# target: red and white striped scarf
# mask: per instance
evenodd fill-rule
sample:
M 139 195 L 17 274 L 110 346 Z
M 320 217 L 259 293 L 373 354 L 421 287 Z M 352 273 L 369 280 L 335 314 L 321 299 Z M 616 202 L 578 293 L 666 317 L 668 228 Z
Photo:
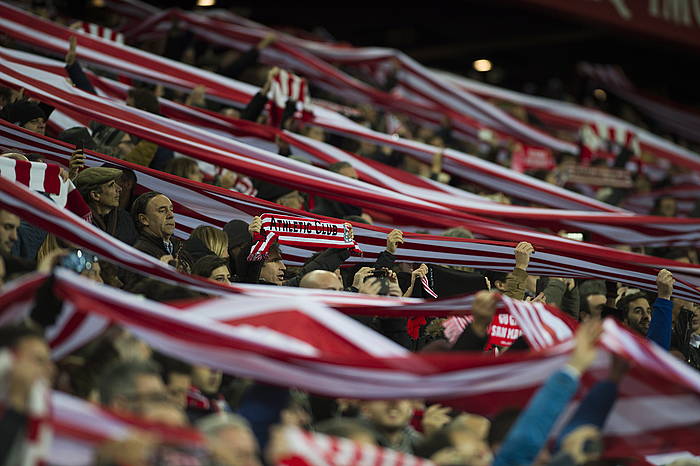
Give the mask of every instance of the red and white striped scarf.
M 54 164 L 16 160 L 5 157 L 0 157 L 0 177 L 22 184 L 35 191 L 46 193 L 58 206 L 66 208 L 83 219 L 90 221 L 91 217 L 91 210 L 80 193 L 75 187 L 71 180 L 65 180 L 60 176 L 61 167 Z
M 571 250 L 558 253 L 539 250 L 532 258 L 529 270 L 537 275 L 595 277 L 618 281 L 651 290 L 656 288 L 656 267 L 662 266 L 672 271 L 677 278 L 676 295 L 696 302 L 700 294 L 693 284 L 700 283 L 696 266 L 601 248 L 606 253 L 593 256 L 587 253 L 593 246 L 570 241 L 574 245 Z M 138 178 L 138 184 L 148 189 L 163 193 L 173 201 L 178 217 L 178 233 L 186 234 L 203 221 L 213 226 L 221 227 L 232 218 L 250 219 L 253 215 L 278 212 L 283 215 L 294 215 L 299 213 L 262 200 L 249 198 L 224 189 L 205 185 L 196 186 L 190 181 L 87 151 L 88 166 L 109 162 L 134 170 Z M 176 273 L 160 262 L 142 258 L 140 253 L 89 225 L 78 222 L 61 210 L 11 184 L 0 183 L 0 205 L 34 223 L 109 260 L 140 273 L 173 279 L 179 282 L 202 286 L 202 280 Z M 513 268 L 513 244 L 405 233 L 405 242 L 397 252 L 398 261 L 450 264 L 507 271 Z M 365 254 L 360 258 L 352 256 L 351 261 L 370 262 L 382 251 L 388 229 L 356 224 L 354 228 L 355 237 Z M 6 134 L 26 137 L 41 153 L 58 161 L 69 157 L 71 149 L 48 139 L 17 128 L 12 129 L 0 123 L 0 136 L 6 128 Z M 285 259 L 294 264 L 302 264 L 313 250 L 299 247 L 285 247 Z
M 27 466 L 40 466 L 47 464 L 49 448 L 52 441 L 51 415 L 49 403 L 50 389 L 48 381 L 37 381 L 31 387 L 28 394 L 26 415 L 27 421 L 23 434 L 23 440 L 12 444 L 14 458 L 18 460 L 18 465 Z M 14 358 L 11 352 L 3 348 L 0 352 L 0 412 L 8 408 L 7 392 L 9 380 L 9 373 L 12 369 Z
M 295 108 L 299 107 L 305 119 L 312 117 L 311 101 L 306 81 L 302 78 L 281 68 L 273 78 L 268 94 L 269 102 L 270 125 L 277 127 L 280 125 L 283 112 L 289 101 L 295 101 Z
M 122 44 L 124 43 L 124 35 L 120 32 L 115 31 L 110 28 L 92 23 L 83 21 L 80 21 L 77 28 L 88 34 L 99 37 L 103 39 Z
M 351 466 L 370 465 L 395 466 L 433 466 L 432 462 L 422 458 L 369 444 L 363 444 L 344 438 L 340 438 L 302 430 L 294 427 L 284 427 L 282 431 L 276 434 L 283 437 L 285 454 L 280 457 L 277 464 L 288 466 Z
M 260 233 L 256 234 L 255 243 L 248 257 L 248 261 L 258 261 L 266 259 L 270 248 L 274 243 L 290 246 L 304 246 L 318 249 L 333 248 L 351 248 L 355 254 L 362 254 L 361 250 L 351 236 L 351 225 L 344 222 L 266 213 L 261 215 L 262 225 Z

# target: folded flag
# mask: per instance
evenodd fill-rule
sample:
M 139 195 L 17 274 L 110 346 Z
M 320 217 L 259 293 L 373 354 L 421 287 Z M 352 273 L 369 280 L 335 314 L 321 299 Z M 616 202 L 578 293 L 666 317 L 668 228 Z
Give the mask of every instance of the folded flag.
M 87 221 L 91 221 L 91 210 L 80 193 L 75 187 L 71 180 L 61 178 L 61 167 L 57 165 L 38 162 L 32 162 L 12 159 L 7 157 L 0 157 L 0 176 L 24 185 L 31 190 L 46 193 L 59 207 L 65 207 L 73 213 Z
M 247 260 L 252 261 L 264 260 L 267 256 L 270 248 L 275 242 L 283 245 L 307 247 L 314 246 L 321 248 L 351 248 L 356 254 L 363 254 L 353 237 L 351 226 L 347 223 L 311 218 L 272 214 L 262 214 L 262 231 L 254 236 L 256 241 Z

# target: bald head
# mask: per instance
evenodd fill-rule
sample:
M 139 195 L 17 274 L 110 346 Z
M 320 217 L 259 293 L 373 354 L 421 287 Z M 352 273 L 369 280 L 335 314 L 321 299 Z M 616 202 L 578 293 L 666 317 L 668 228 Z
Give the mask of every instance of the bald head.
M 315 270 L 308 273 L 301 279 L 299 286 L 303 288 L 311 288 L 329 290 L 334 290 L 338 291 L 342 290 L 342 284 L 336 274 L 329 271 L 319 270 Z

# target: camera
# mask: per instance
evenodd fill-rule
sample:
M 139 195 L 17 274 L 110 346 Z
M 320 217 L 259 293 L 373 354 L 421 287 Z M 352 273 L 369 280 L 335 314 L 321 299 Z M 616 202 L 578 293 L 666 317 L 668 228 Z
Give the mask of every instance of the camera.
M 86 253 L 79 249 L 73 249 L 61 260 L 60 265 L 74 272 L 79 274 L 86 270 L 92 269 L 92 264 L 97 261 L 96 256 Z

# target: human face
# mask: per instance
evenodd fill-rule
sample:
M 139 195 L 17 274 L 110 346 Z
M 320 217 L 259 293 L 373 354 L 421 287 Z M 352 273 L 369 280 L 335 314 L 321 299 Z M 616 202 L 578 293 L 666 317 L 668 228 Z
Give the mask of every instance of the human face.
M 15 363 L 26 368 L 30 367 L 33 369 L 32 373 L 37 376 L 37 379 L 42 379 L 49 382 L 53 379 L 55 368 L 51 358 L 51 352 L 46 342 L 39 338 L 33 337 L 28 337 L 20 340 L 14 349 Z
M 285 264 L 284 264 L 280 255 L 274 255 L 265 261 L 261 269 L 260 278 L 269 283 L 277 285 L 282 285 L 284 278 L 284 272 L 286 268 Z
M 104 283 L 104 282 L 101 276 L 101 268 L 99 262 L 92 262 L 90 267 L 88 270 L 87 268 L 81 272 L 81 275 L 89 279 L 99 283 Z
M 670 217 L 674 217 L 676 214 L 676 200 L 673 198 L 665 198 L 660 201 L 659 211 L 661 216 Z
M 358 179 L 358 175 L 356 171 L 353 167 L 349 166 L 346 166 L 339 170 L 338 173 L 344 176 L 355 179 Z
M 214 269 L 208 279 L 215 281 L 226 284 L 230 284 L 231 276 L 228 267 L 225 265 Z
M 238 466 L 260 466 L 260 461 L 258 457 L 258 445 L 256 440 L 249 429 L 231 426 L 220 430 L 216 436 L 216 441 L 227 447 L 232 456 L 236 458 Z
M 0 255 L 0 289 L 2 288 L 5 282 L 6 269 L 5 266 L 4 258 Z
M 13 245 L 18 240 L 18 229 L 20 225 L 20 221 L 19 217 L 7 211 L 0 210 L 0 251 L 9 255 Z
M 304 206 L 304 199 L 299 192 L 300 191 L 295 190 L 282 196 L 275 201 L 276 203 L 289 208 L 297 209 L 301 210 Z
M 203 174 L 199 168 L 196 164 L 192 164 L 187 173 L 186 177 L 191 180 L 199 182 L 202 182 L 203 178 Z
M 110 211 L 114 208 L 119 206 L 120 196 L 122 189 L 115 179 L 101 185 L 98 190 L 91 192 L 91 197 L 93 201 L 104 207 L 109 209 Z
M 690 329 L 693 334 L 700 334 L 700 305 L 694 304 L 692 308 L 693 316 L 690 322 Z
M 639 298 L 628 303 L 628 310 L 625 322 L 628 326 L 637 332 L 642 335 L 646 335 L 648 331 L 651 318 L 651 308 L 647 299 L 645 298 Z
M 206 394 L 216 394 L 219 390 L 222 379 L 222 372 L 220 371 L 213 370 L 205 366 L 199 365 L 195 365 L 192 369 L 191 380 L 192 378 L 192 384 Z
M 176 403 L 183 408 L 186 408 L 187 404 L 187 393 L 192 383 L 192 379 L 190 374 L 186 374 L 173 372 L 168 373 L 168 383 L 166 387 L 168 392 L 174 401 Z
M 130 135 L 125 132 L 121 139 L 117 145 L 117 152 L 120 157 L 124 157 L 128 155 L 135 147 L 132 140 Z
M 151 404 L 158 404 L 168 402 L 170 398 L 160 377 L 154 374 L 138 374 L 134 380 L 134 390 L 130 395 L 125 395 L 126 403 L 119 397 L 114 399 L 113 408 L 126 411 L 135 414 L 143 414 Z
M 173 234 L 175 229 L 175 222 L 172 202 L 165 195 L 158 195 L 149 200 L 145 210 L 145 214 L 140 214 L 139 219 L 142 224 L 144 229 L 157 237 L 168 241 Z
M 363 402 L 362 411 L 365 417 L 381 430 L 393 432 L 401 430 L 407 426 L 413 414 L 413 404 L 411 400 L 400 400 L 376 401 Z
M 44 135 L 45 133 L 45 118 L 39 117 L 25 123 L 23 126 L 27 130 Z

